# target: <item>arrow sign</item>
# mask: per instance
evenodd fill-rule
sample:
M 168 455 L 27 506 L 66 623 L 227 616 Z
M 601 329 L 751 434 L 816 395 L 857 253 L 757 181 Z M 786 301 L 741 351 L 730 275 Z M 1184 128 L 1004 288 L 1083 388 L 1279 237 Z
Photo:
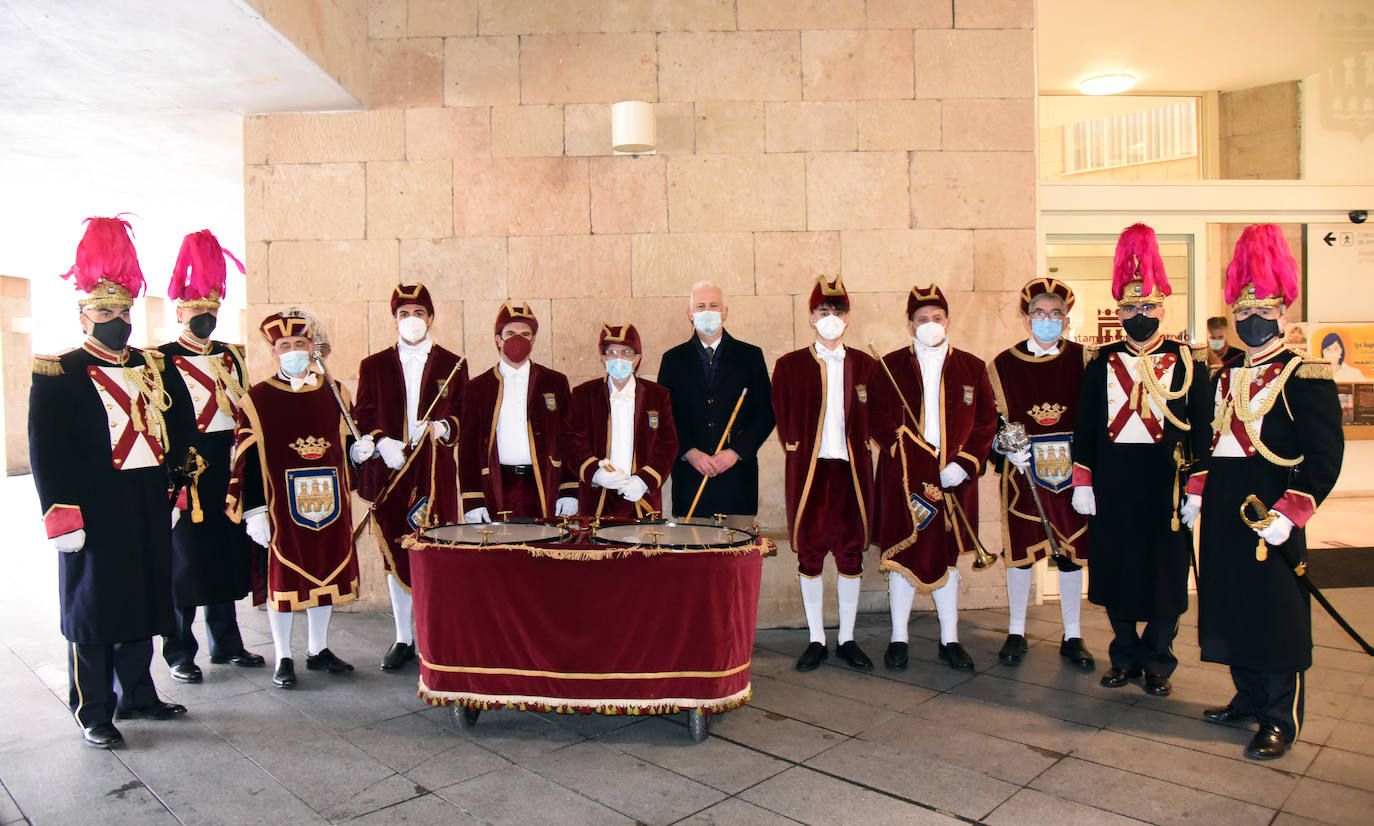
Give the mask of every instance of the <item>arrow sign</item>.
M 1329 232 L 1321 239 L 1329 246 L 1334 246 L 1336 238 L 1334 232 Z

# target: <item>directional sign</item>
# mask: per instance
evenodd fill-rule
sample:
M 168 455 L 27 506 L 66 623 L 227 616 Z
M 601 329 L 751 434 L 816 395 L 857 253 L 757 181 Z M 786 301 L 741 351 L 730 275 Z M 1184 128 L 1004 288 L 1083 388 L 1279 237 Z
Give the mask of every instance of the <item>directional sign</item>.
M 1307 318 L 1335 322 L 1374 322 L 1374 227 L 1344 223 L 1307 224 L 1308 247 L 1306 264 L 1305 313 Z

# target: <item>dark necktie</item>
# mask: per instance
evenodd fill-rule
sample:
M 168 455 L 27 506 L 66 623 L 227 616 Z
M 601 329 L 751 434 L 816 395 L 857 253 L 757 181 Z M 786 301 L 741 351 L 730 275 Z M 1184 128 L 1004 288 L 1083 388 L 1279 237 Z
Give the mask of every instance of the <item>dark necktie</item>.
M 716 357 L 718 349 L 702 346 L 701 353 L 702 365 L 706 383 L 709 386 L 713 384 L 716 367 Z

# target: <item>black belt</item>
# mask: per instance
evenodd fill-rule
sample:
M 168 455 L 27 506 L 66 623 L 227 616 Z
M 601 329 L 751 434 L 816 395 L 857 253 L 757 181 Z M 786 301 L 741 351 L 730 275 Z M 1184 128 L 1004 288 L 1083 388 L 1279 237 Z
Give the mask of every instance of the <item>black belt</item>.
M 533 475 L 534 469 L 532 465 L 500 465 L 501 474 L 507 474 L 521 476 L 526 476 Z

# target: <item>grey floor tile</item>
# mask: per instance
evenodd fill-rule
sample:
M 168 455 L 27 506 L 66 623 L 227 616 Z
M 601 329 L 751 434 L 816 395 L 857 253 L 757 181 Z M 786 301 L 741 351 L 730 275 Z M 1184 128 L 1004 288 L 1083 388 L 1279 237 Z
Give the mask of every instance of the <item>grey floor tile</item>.
M 842 823 L 885 824 L 950 824 L 959 822 L 954 818 L 802 767 L 795 767 L 741 793 L 738 797 L 757 806 L 804 823 L 831 826 Z
M 848 738 L 844 735 L 810 725 L 787 717 L 750 706 L 744 706 L 712 720 L 712 735 L 788 760 L 800 762 L 826 750 Z
M 796 660 L 800 653 L 800 649 L 795 653 L 789 653 L 781 652 L 760 646 L 756 646 L 751 659 L 750 672 L 751 676 L 758 675 L 770 676 L 783 671 L 792 671 Z
M 791 764 L 716 737 L 697 744 L 690 740 L 684 727 L 658 717 L 653 717 L 602 736 L 598 742 L 731 795 L 766 779 L 788 768 Z
M 419 713 L 410 713 L 341 732 L 342 736 L 394 771 L 404 773 L 442 752 L 452 749 L 456 744 L 468 742 L 455 736 L 453 732 Z M 464 778 L 456 778 L 440 785 L 449 785 Z
M 1280 812 L 1271 823 L 1270 826 L 1330 826 L 1322 821 L 1302 817 L 1285 812 Z
M 1374 698 L 1365 697 L 1354 694 L 1344 716 L 1346 720 L 1368 724 L 1374 724 Z
M 1347 694 L 1358 695 L 1362 687 L 1370 680 L 1370 676 L 1354 672 L 1315 665 L 1305 673 L 1309 690 L 1321 690 L 1334 691 Z
M 351 826 L 388 826 L 392 824 L 407 824 L 445 826 L 449 824 L 478 826 L 482 822 L 435 794 L 426 794 L 370 813 L 348 821 Z
M 417 784 L 429 789 L 438 789 L 511 765 L 511 761 L 471 741 L 454 736 L 451 747 L 432 756 L 421 763 L 406 770 L 403 774 Z
M 216 765 L 195 765 L 182 772 L 161 773 L 154 779 L 146 779 L 151 788 L 182 823 L 213 823 L 228 826 L 254 826 L 263 822 L 265 812 L 281 822 L 312 824 L 329 822 L 259 766 L 247 758 L 240 756 L 236 760 Z
M 1360 650 L 1329 647 L 1318 642 L 1313 651 L 1313 665 L 1358 673 L 1367 675 L 1371 673 L 1371 663 L 1374 659 Z M 1316 634 L 1316 630 L 1314 626 L 1314 639 Z M 1344 632 L 1340 631 L 1341 636 L 1344 637 Z M 1314 621 L 1317 615 L 1314 610 Z
M 2 782 L 0 782 L 0 826 L 16 823 L 25 819 L 24 815 Z
M 1027 684 L 982 674 L 950 690 L 952 694 L 1019 709 L 1032 710 L 1037 713 L 1095 727 L 1107 726 L 1130 708 L 1127 704 L 1062 690 Z
M 860 733 L 858 738 L 903 751 L 918 753 L 925 757 L 1020 785 L 1028 783 L 1062 756 L 1010 740 L 1000 738 L 923 717 L 898 714 Z
M 529 770 L 644 824 L 668 824 L 713 805 L 726 797 L 724 793 L 599 743 L 585 742 L 552 752 L 522 764 Z
M 1366 755 L 1335 748 L 1324 748 L 1318 754 L 1306 771 L 1306 776 L 1360 789 L 1369 792 L 1374 792 L 1374 756 Z M 1374 820 L 1374 812 L 1370 813 Z
M 509 766 L 440 790 L 438 795 L 469 815 L 485 823 L 517 826 L 538 823 L 542 826 L 581 826 L 585 824 L 633 824 L 633 820 L 519 766 Z
M 503 709 L 482 711 L 475 726 L 467 730 L 459 730 L 453 719 L 453 707 L 434 707 L 422 710 L 419 714 L 459 736 L 514 763 L 520 763 L 548 752 L 587 739 L 564 727 L 556 725 L 536 713 Z
M 1072 754 L 1074 758 L 1181 785 L 1210 790 L 1220 795 L 1250 802 L 1276 811 L 1296 786 L 1297 778 L 1268 764 L 1245 760 L 1239 752 L 1229 758 L 1103 729 L 1091 737 Z
M 1296 790 L 1283 807 L 1284 812 L 1339 826 L 1369 826 L 1374 808 L 1374 793 L 1313 778 L 1303 778 L 1299 782 Z
M 1053 717 L 1042 716 L 1036 709 L 1014 708 L 945 693 L 914 708 L 911 714 L 938 721 L 949 725 L 1015 741 L 1059 755 L 1072 752 L 1083 739 L 1095 732 L 1095 728 Z
M 849 699 L 805 685 L 766 677 L 753 679 L 754 693 L 749 706 L 783 715 L 818 727 L 853 735 L 893 713 L 882 707 Z
M 399 774 L 393 774 L 362 788 L 352 795 L 338 799 L 319 810 L 330 822 L 339 822 L 349 820 L 371 813 L 392 808 L 397 804 L 428 794 L 430 790 Z
M 739 824 L 749 824 L 749 826 L 792 826 L 796 821 L 736 798 L 730 798 L 678 822 L 678 826 L 735 826 Z
M 1347 719 L 1354 700 L 1356 699 L 1354 695 L 1331 691 L 1326 691 L 1319 688 L 1310 688 L 1305 701 L 1306 710 L 1319 714 L 1340 719 Z
M 174 824 L 175 819 L 147 787 L 122 763 L 114 752 L 94 750 L 84 746 L 78 737 L 55 738 L 47 743 L 0 751 L 0 777 L 24 814 L 35 824 L 109 823 L 118 824 Z
M 1333 730 L 1323 745 L 1367 755 L 1374 755 L 1374 724 L 1367 724 L 1355 722 L 1340 722 Z
M 775 680 L 805 687 L 865 704 L 882 706 L 893 710 L 904 711 L 934 696 L 936 692 L 907 682 L 889 678 L 890 674 L 881 664 L 882 650 L 868 653 L 878 665 L 875 673 L 865 675 L 846 666 L 823 667 L 810 672 L 797 672 L 789 667 L 772 675 Z
M 1255 731 L 1247 726 L 1218 726 L 1199 719 L 1187 718 L 1142 708 L 1133 708 L 1110 726 L 1110 729 L 1139 737 L 1229 758 L 1240 757 Z M 1274 768 L 1299 774 L 1303 772 L 1315 756 L 1318 747 L 1300 737 L 1287 754 L 1271 763 Z
M 1059 797 L 1156 824 L 1267 824 L 1275 814 L 1274 810 L 1220 796 L 1204 791 L 1070 758 L 1060 762 L 1031 784 L 1031 788 Z
M 982 821 L 993 826 L 1124 826 L 1140 821 L 1094 807 L 1064 799 L 1026 787 L 1013 795 Z
M 582 738 L 595 738 L 644 719 L 642 715 L 588 713 L 566 714 L 554 712 L 533 712 L 542 719 L 556 726 L 566 729 Z M 679 712 L 675 715 L 685 719 L 686 712 Z

